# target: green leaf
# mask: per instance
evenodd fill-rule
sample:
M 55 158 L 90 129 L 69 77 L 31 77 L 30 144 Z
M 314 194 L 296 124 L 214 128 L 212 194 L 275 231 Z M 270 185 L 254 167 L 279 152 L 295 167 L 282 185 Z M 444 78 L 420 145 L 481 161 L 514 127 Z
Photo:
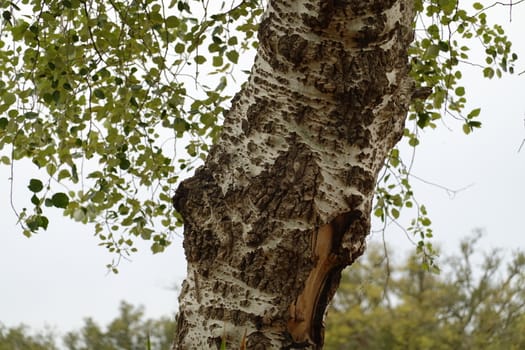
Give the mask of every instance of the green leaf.
M 469 121 L 468 124 L 471 129 L 476 128 L 480 128 L 482 124 L 481 122 L 477 121 Z
M 392 166 L 396 167 L 398 166 L 400 162 L 399 157 L 399 150 L 395 148 L 393 149 L 392 149 L 389 161 Z
M 481 108 L 477 108 L 473 110 L 468 114 L 467 118 L 469 119 L 474 118 L 480 115 Z
M 5 104 L 9 106 L 16 102 L 16 95 L 12 93 L 7 92 L 2 95 L 2 99 Z
M 125 170 L 129 169 L 131 165 L 131 163 L 128 159 L 124 158 L 121 158 L 120 161 L 119 165 L 120 169 Z
M 162 245 L 156 242 L 151 245 L 151 250 L 153 254 L 157 254 L 163 252 L 165 250 L 165 246 Z
M 40 228 L 47 229 L 49 222 L 49 220 L 44 216 L 40 215 L 36 215 L 31 217 L 30 217 L 26 220 L 26 224 L 29 229 L 33 232 L 37 231 Z M 29 237 L 29 234 L 25 236 Z
M 465 94 L 465 88 L 463 87 L 457 87 L 455 90 L 455 94 L 458 96 L 464 96 Z
M 450 47 L 448 42 L 440 40 L 438 44 L 440 51 L 447 52 L 449 51 Z
M 106 97 L 104 93 L 101 89 L 95 89 L 94 92 L 95 97 L 97 97 L 99 99 L 105 99 Z
M 36 179 L 30 179 L 30 182 L 28 187 L 30 191 L 36 193 L 40 192 L 43 188 L 43 184 L 40 180 Z
M 409 145 L 413 147 L 415 147 L 419 144 L 419 140 L 415 137 L 411 137 L 409 140 Z
M 40 204 L 40 200 L 36 194 L 34 194 L 31 198 L 31 203 L 35 205 L 35 206 L 39 206 Z
M 166 18 L 166 27 L 169 28 L 174 28 L 179 26 L 180 22 L 180 20 L 175 16 L 170 16 Z
M 188 124 L 183 119 L 177 118 L 174 123 L 174 130 L 181 134 L 188 130 Z
M 69 202 L 69 198 L 66 193 L 58 192 L 53 195 L 51 199 L 53 205 L 58 208 L 65 208 L 68 206 Z
M 194 59 L 197 64 L 202 64 L 206 62 L 206 58 L 205 57 L 201 55 L 196 55 Z
M 431 115 L 429 113 L 425 112 L 420 112 L 416 115 L 418 115 L 418 118 L 417 123 L 418 127 L 422 129 L 427 126 L 428 126 L 431 119 Z
M 52 163 L 48 163 L 46 166 L 46 170 L 49 175 L 53 176 L 55 174 L 56 170 L 56 166 Z
M 63 169 L 59 171 L 58 177 L 58 181 L 69 178 L 71 178 L 71 174 L 68 170 L 64 169 Z
M 34 119 L 38 117 L 38 113 L 36 112 L 30 112 L 32 111 L 24 113 L 24 118 L 30 119 Z
M 473 4 L 473 8 L 477 10 L 482 10 L 484 8 L 483 4 L 479 3 L 480 2 L 476 2 Z
M 483 73 L 484 77 L 491 79 L 493 78 L 495 73 L 494 71 L 495 70 L 490 67 L 487 67 L 483 69 Z
M 391 211 L 392 216 L 396 219 L 398 219 L 400 215 L 400 213 L 398 209 L 394 208 L 392 208 Z
M 237 64 L 238 62 L 239 57 L 239 53 L 236 51 L 231 50 L 233 51 L 228 51 L 226 54 L 226 56 L 232 63 Z
M 438 45 L 430 45 L 426 50 L 423 56 L 423 58 L 427 60 L 431 60 L 435 59 L 438 55 L 440 50 Z
M 3 19 L 7 22 L 10 23 L 11 23 L 11 16 L 12 16 L 10 11 L 4 11 L 2 14 Z
M 180 54 L 184 52 L 185 50 L 185 45 L 181 43 L 178 43 L 176 44 L 174 49 L 176 53 Z
M 215 67 L 219 67 L 223 65 L 223 60 L 222 56 L 214 56 L 212 60 L 212 65 Z

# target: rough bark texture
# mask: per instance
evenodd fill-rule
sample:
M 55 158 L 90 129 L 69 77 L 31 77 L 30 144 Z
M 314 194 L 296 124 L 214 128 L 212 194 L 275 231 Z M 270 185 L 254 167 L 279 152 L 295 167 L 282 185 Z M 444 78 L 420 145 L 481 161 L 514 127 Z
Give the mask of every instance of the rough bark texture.
M 180 184 L 173 203 L 185 219 L 184 246 L 188 263 L 188 275 L 181 292 L 177 334 L 174 349 L 218 349 L 224 338 L 228 349 L 239 349 L 244 341 L 246 349 L 321 349 L 323 342 L 323 320 L 326 308 L 339 282 L 341 269 L 362 254 L 366 236 L 369 232 L 371 204 L 376 178 L 388 153 L 401 136 L 412 91 L 406 50 L 413 38 L 412 25 L 414 15 L 410 0 L 276 0 L 270 2 L 259 31 L 260 46 L 249 81 L 234 99 L 226 118 L 220 140 L 212 149 L 204 166 L 198 169 L 194 176 Z

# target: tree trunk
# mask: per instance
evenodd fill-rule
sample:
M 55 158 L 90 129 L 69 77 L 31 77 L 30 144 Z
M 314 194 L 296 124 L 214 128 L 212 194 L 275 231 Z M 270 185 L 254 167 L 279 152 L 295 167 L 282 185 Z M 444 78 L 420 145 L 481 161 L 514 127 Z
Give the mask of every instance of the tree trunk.
M 219 349 L 222 341 L 226 340 L 226 349 L 321 349 L 323 342 L 323 320 L 327 306 L 338 286 L 341 270 L 362 254 L 370 225 L 371 204 L 377 175 L 391 149 L 401 136 L 413 89 L 408 73 L 407 49 L 413 38 L 414 13 L 411 0 L 272 0 L 269 4 L 259 28 L 260 47 L 249 80 L 235 98 L 225 120 L 221 137 L 213 147 L 204 166 L 198 169 L 193 177 L 181 183 L 174 198 L 174 205 L 184 218 L 184 247 L 188 264 L 188 274 L 181 290 L 177 332 L 174 349 Z

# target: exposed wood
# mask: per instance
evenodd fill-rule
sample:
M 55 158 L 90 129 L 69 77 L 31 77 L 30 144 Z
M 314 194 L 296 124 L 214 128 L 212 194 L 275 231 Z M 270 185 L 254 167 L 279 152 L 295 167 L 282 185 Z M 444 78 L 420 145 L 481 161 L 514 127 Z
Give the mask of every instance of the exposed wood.
M 349 229 L 354 218 L 351 212 L 338 216 L 331 222 L 320 227 L 316 234 L 312 235 L 312 253 L 315 264 L 309 275 L 302 292 L 290 307 L 290 318 L 288 322 L 288 329 L 293 339 L 296 344 L 323 344 L 323 320 L 327 305 L 331 299 L 339 282 L 341 271 L 345 264 L 346 259 L 342 253 L 341 239 Z

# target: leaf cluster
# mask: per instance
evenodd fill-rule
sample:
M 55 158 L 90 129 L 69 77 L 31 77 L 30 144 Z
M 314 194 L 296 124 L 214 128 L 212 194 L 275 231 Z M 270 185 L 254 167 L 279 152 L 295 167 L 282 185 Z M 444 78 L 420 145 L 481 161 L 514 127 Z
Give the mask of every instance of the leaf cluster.
M 134 236 L 152 241 L 152 252 L 161 252 L 169 243 L 174 230 L 183 224 L 171 204 L 174 187 L 180 177 L 206 156 L 209 145 L 217 135 L 229 96 L 224 91 L 233 78 L 231 73 L 241 54 L 254 45 L 258 18 L 263 11 L 258 1 L 243 1 L 238 4 L 211 5 L 207 2 L 174 0 L 168 4 L 161 0 L 23 0 L 19 1 L 0 1 L 3 17 L 0 26 L 0 161 L 11 167 L 13 182 L 22 177 L 16 172 L 15 163 L 27 158 L 40 170 L 28 185 L 32 207 L 14 208 L 27 237 L 49 226 L 48 208 L 58 209 L 75 221 L 95 224 L 95 231 L 103 246 L 120 255 L 135 251 Z M 212 67 L 201 74 L 202 64 L 212 61 Z M 218 77 L 215 86 L 209 86 L 210 74 Z
M 415 99 L 409 119 L 415 123 L 414 127 L 418 129 L 436 128 L 436 122 L 446 116 L 451 116 L 463 122 L 463 131 L 467 134 L 482 125 L 476 119 L 481 113 L 480 107 L 466 111 L 467 103 L 467 89 L 461 83 L 464 68 L 470 66 L 478 68 L 486 78 L 502 77 L 503 73 L 514 73 L 514 64 L 519 56 L 512 50 L 512 45 L 500 24 L 491 25 L 482 4 L 478 2 L 474 3 L 471 10 L 461 7 L 458 0 L 417 0 L 415 4 L 418 15 L 415 41 L 410 49 L 412 76 L 418 88 L 427 87 L 432 89 L 430 96 L 423 100 Z M 409 143 L 412 147 L 419 143 L 416 130 L 407 129 L 404 134 L 409 137 Z M 472 61 L 471 50 L 475 51 L 474 60 L 484 54 L 484 62 Z M 481 49 L 483 54 L 477 54 Z
M 415 82 L 417 90 L 432 91 L 429 95 L 422 98 L 414 96 L 404 132 L 404 140 L 413 150 L 412 155 L 401 154 L 400 148 L 393 149 L 385 165 L 384 172 L 377 183 L 375 199 L 374 215 L 384 224 L 383 231 L 390 222 L 397 222 L 403 209 L 416 212 L 405 230 L 417 239 L 417 250 L 421 257 L 423 266 L 428 269 L 439 269 L 434 263 L 436 253 L 430 240 L 433 236 L 430 216 L 425 205 L 418 201 L 411 187 L 411 170 L 414 162 L 415 148 L 420 142 L 420 136 L 425 130 L 437 128 L 440 121 L 443 125 L 451 119 L 460 121 L 463 132 L 469 134 L 482 125 L 479 119 L 481 108 L 468 108 L 467 89 L 463 84 L 463 71 L 467 68 L 476 68 L 487 78 L 502 77 L 503 73 L 514 73 L 514 65 L 518 57 L 512 50 L 512 45 L 500 24 L 490 25 L 484 6 L 476 1 L 470 9 L 462 7 L 458 0 L 417 0 L 415 6 L 418 14 L 415 26 L 415 39 L 409 50 L 409 55 L 411 62 L 411 75 Z M 480 57 L 479 50 L 485 57 L 484 62 L 472 61 Z

